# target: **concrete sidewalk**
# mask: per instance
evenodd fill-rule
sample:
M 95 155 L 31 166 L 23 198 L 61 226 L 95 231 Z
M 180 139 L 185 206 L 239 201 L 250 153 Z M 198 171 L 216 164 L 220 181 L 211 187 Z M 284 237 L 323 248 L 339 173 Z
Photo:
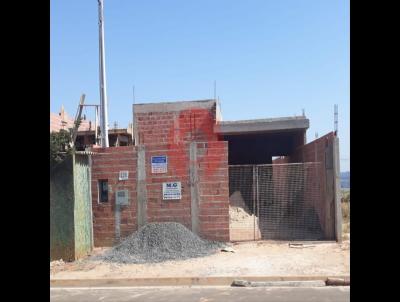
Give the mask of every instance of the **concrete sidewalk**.
M 321 242 L 313 244 L 313 248 L 292 248 L 288 242 L 249 242 L 233 245 L 234 253 L 228 252 L 218 252 L 209 256 L 176 261 L 167 261 L 159 263 L 133 264 L 125 264 L 102 262 L 89 258 L 69 263 L 62 262 L 58 264 L 54 263 L 50 271 L 50 286 L 55 287 L 94 287 L 164 286 L 230 286 L 234 280 L 241 280 L 257 282 L 300 281 L 325 281 L 329 278 L 346 278 L 350 275 L 349 266 L 349 242 L 340 244 L 331 242 Z M 103 248 L 94 250 L 94 255 L 103 253 L 107 250 Z

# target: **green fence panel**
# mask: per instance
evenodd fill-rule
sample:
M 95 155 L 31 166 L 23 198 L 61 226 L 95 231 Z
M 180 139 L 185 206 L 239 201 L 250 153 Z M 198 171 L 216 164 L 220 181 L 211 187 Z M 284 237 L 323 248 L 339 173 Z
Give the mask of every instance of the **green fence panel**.
M 73 162 L 71 157 L 68 157 L 67 159 L 53 168 L 50 172 L 50 259 L 55 260 L 62 259 L 66 261 L 74 260 L 75 251 L 74 240 L 74 201 L 73 178 Z
M 74 215 L 75 237 L 75 248 L 76 258 L 80 258 L 90 252 L 92 248 L 92 228 L 91 205 L 90 176 L 89 160 L 88 156 L 76 154 L 74 157 L 74 188 L 75 198 Z

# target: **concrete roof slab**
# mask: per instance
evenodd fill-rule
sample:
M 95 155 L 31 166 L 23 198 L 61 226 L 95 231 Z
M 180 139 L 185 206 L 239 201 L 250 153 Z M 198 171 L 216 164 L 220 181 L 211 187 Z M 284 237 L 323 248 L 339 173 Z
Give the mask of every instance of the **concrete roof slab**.
M 228 135 L 242 134 L 253 133 L 259 133 L 287 131 L 304 130 L 309 129 L 309 119 L 302 116 L 300 117 L 283 117 L 277 118 L 259 119 L 249 120 L 227 121 L 222 121 L 218 123 L 214 126 L 214 132 L 219 134 Z

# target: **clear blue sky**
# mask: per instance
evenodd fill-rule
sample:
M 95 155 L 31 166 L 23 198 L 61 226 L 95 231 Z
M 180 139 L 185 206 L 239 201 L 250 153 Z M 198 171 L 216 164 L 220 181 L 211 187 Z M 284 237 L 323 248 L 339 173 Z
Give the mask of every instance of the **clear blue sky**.
M 253 0 L 243 1 L 221 0 L 171 0 L 165 1 L 105 0 L 105 35 L 107 80 L 110 128 L 116 120 L 119 126 L 126 127 L 131 120 L 132 88 L 135 84 L 136 103 L 204 99 L 213 98 L 213 81 L 217 80 L 217 94 L 221 100 L 223 120 L 248 119 L 300 115 L 303 107 L 310 122 L 307 138 L 309 142 L 313 140 L 316 132 L 321 136 L 334 129 L 334 104 L 339 104 L 339 126 L 341 171 L 349 170 L 350 159 L 349 44 L 349 0 L 322 0 Z M 70 116 L 75 114 L 81 92 L 85 93 L 87 103 L 99 103 L 98 48 L 98 21 L 97 0 L 51 0 L 51 112 L 58 112 L 62 103 Z M 87 108 L 86 115 L 91 118 L 91 112 Z

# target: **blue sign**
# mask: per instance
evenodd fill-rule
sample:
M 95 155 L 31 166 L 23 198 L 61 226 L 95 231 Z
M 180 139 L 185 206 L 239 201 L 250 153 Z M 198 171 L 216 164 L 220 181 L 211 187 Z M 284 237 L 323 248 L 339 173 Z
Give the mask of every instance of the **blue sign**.
M 153 156 L 152 159 L 152 163 L 167 163 L 167 157 L 165 156 Z
M 152 156 L 151 159 L 151 167 L 152 173 L 167 173 L 167 156 L 165 155 L 161 155 L 163 156 Z

